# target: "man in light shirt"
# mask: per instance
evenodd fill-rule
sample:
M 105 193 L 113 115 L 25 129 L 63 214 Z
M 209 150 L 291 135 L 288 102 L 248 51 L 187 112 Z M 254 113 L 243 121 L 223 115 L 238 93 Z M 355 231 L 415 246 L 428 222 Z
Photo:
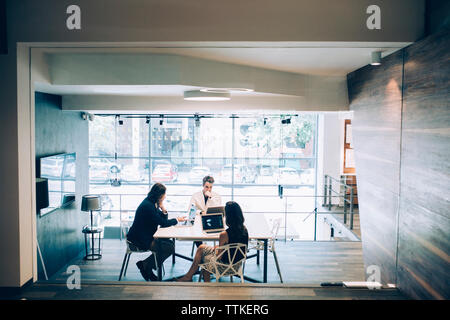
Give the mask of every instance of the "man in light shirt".
M 206 214 L 208 207 L 213 207 L 222 206 L 222 200 L 219 194 L 212 191 L 213 186 L 214 182 L 214 178 L 211 176 L 205 176 L 203 179 L 203 189 L 200 191 L 193 194 L 189 203 L 189 210 L 192 204 L 194 204 L 195 208 L 200 211 L 201 214 Z M 200 241 L 196 241 L 195 243 L 197 247 L 203 243 Z
M 213 186 L 214 182 L 214 178 L 211 176 L 205 176 L 203 179 L 203 189 L 200 191 L 193 194 L 190 201 L 188 211 L 193 203 L 198 211 L 200 209 L 201 214 L 205 214 L 209 207 L 216 207 L 222 205 L 222 200 L 220 195 L 212 191 Z

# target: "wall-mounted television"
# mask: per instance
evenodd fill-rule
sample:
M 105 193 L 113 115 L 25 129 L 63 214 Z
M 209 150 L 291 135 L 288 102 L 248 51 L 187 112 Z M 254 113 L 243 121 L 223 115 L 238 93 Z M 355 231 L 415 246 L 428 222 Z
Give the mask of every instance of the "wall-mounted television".
M 75 201 L 76 169 L 76 153 L 68 153 L 64 154 L 60 154 L 40 158 L 40 177 L 48 180 L 48 188 L 49 206 L 46 208 L 40 209 L 40 214 L 41 216 L 50 212 L 58 208 L 62 208 L 67 206 Z

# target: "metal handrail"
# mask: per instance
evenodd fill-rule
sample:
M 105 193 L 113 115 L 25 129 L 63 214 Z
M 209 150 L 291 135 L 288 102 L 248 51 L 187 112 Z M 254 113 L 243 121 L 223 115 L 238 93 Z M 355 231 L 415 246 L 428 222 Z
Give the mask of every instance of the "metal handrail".
M 341 195 L 341 191 L 337 192 L 333 189 L 332 181 L 338 182 L 340 187 L 344 187 L 344 195 L 338 197 L 343 198 L 344 204 L 344 224 L 347 224 L 347 207 L 346 203 L 349 203 L 350 211 L 350 229 L 353 230 L 354 216 L 354 196 L 358 194 L 354 192 L 355 187 L 347 185 L 342 179 L 339 180 L 334 178 L 329 175 L 325 174 L 324 177 L 324 187 L 323 206 L 328 206 L 329 211 L 331 211 L 332 204 L 331 201 L 332 196 L 330 195 L 333 193 Z M 350 200 L 347 199 L 347 189 L 350 189 Z
M 109 194 L 102 193 L 98 194 L 102 197 L 106 195 L 107 196 L 119 196 L 119 209 L 103 209 L 102 212 L 119 213 L 119 220 L 120 238 L 122 241 L 123 224 L 122 226 L 123 219 L 122 214 L 125 212 L 132 212 L 136 209 L 128 209 L 122 208 L 122 203 L 123 197 L 132 196 L 140 196 L 145 197 L 147 193 L 133 193 L 127 194 L 119 193 Z M 316 207 L 313 211 L 293 211 L 288 213 L 287 209 L 285 207 L 285 214 L 289 214 L 310 213 L 303 221 L 304 221 L 308 218 L 313 214 L 315 214 L 315 228 L 316 229 L 317 219 L 317 214 L 329 214 L 329 211 L 319 212 Z M 307 197 L 312 198 L 323 197 L 319 195 L 313 196 L 307 196 L 283 195 L 285 199 L 285 204 L 287 204 L 289 198 L 305 198 Z M 182 213 L 186 211 L 175 210 L 171 210 L 170 213 Z M 242 195 L 242 197 L 247 197 L 251 196 L 253 197 L 257 197 L 257 195 Z M 316 230 L 314 230 L 314 241 L 316 241 Z M 170 195 L 173 196 L 186 196 L 184 195 Z M 277 212 L 264 212 L 267 213 L 279 213 Z M 264 197 L 271 197 L 268 195 L 264 195 Z M 258 213 L 253 211 L 247 213 Z M 272 197 L 278 197 L 280 196 L 270 196 Z

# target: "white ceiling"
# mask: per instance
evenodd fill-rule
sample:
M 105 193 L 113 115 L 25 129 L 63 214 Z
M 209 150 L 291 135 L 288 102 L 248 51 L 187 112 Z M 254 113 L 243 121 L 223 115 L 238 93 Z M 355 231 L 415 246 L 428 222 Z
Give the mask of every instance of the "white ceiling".
M 290 48 L 190 48 L 174 48 L 152 49 L 151 52 L 166 53 L 170 53 L 217 61 L 274 70 L 294 73 L 327 76 L 344 76 L 353 71 L 370 63 L 371 52 L 376 51 L 382 51 L 382 57 L 386 56 L 400 49 L 400 47 L 394 47 L 386 45 L 387 46 L 363 47 L 312 47 Z
M 325 44 L 321 43 L 309 43 L 302 45 L 285 46 L 287 44 L 272 44 L 272 46 L 260 46 L 256 42 L 254 47 L 249 45 L 245 47 L 229 46 L 201 47 L 127 48 L 50 48 L 43 51 L 49 53 L 66 52 L 143 53 L 159 53 L 172 54 L 234 64 L 298 74 L 320 76 L 344 77 L 349 73 L 370 63 L 371 51 L 382 51 L 383 58 L 409 44 L 407 43 L 336 43 Z M 48 83 L 36 83 L 36 90 L 44 92 L 63 95 L 118 95 L 141 96 L 181 96 L 185 90 L 201 89 L 200 87 L 179 85 L 55 85 Z M 251 96 L 258 95 L 258 92 L 244 93 L 235 92 L 231 95 L 244 95 Z
M 37 91 L 61 95 L 96 95 L 141 96 L 164 97 L 183 97 L 184 91 L 204 89 L 203 87 L 179 85 L 53 85 L 41 82 L 35 82 L 35 88 Z M 268 93 L 235 91 L 231 90 L 231 96 L 251 96 L 255 97 L 268 96 L 274 97 L 279 95 Z

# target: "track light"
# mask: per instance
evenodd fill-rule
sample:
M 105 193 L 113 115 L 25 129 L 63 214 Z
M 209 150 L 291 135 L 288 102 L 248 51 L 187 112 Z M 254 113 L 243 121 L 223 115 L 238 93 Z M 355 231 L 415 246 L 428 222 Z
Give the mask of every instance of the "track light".
M 263 123 L 264 123 L 264 127 L 267 123 L 267 118 L 264 118 Z
M 291 122 L 291 118 L 287 118 L 289 119 L 282 119 L 281 122 L 283 124 L 290 124 Z
M 123 125 L 123 120 L 120 119 L 120 115 L 116 115 L 116 119 L 118 120 L 118 124 L 121 125 Z
M 162 126 L 164 122 L 164 116 L 162 115 L 160 115 L 160 123 L 159 121 L 160 125 L 161 126 Z
M 149 124 L 150 122 L 150 118 L 148 115 L 146 118 L 146 124 Z
M 194 117 L 195 121 L 195 125 L 196 127 L 200 127 L 200 119 L 197 113 Z
M 371 65 L 381 65 L 381 51 L 375 51 L 371 53 Z

